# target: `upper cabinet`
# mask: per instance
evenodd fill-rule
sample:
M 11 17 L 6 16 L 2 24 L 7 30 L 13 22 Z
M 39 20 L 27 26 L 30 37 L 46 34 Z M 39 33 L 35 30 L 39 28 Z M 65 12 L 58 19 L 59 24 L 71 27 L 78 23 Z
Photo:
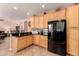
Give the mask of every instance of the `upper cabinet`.
M 31 24 L 31 28 L 34 28 L 35 24 L 34 17 L 33 15 L 32 17 L 30 17 Z
M 65 19 L 66 19 L 66 9 L 61 9 L 63 10 L 60 10 L 56 12 L 57 18 L 58 20 Z
M 49 12 L 48 15 L 48 21 L 50 21 L 57 20 L 57 16 L 55 12 Z
M 44 14 L 43 18 L 44 16 L 43 20 L 43 24 L 44 28 L 48 28 L 48 14 Z
M 44 18 L 44 15 L 39 15 L 39 23 L 38 21 L 39 25 L 39 28 L 44 28 L 44 23 L 43 25 L 44 21 L 43 22 Z
M 48 18 L 49 16 L 49 21 L 57 20 L 66 19 L 66 9 L 62 9 L 58 11 L 54 11 L 47 14 L 49 14 Z
M 66 11 L 67 14 L 66 15 L 68 27 L 78 27 L 79 26 L 78 22 L 79 24 L 79 18 L 78 20 L 79 14 L 79 6 L 77 4 L 76 6 L 72 6 L 67 8 L 67 13 Z
M 38 16 L 35 16 L 34 19 L 35 23 L 33 24 L 35 24 L 34 28 L 39 28 L 39 23 L 38 25 L 39 20 Z

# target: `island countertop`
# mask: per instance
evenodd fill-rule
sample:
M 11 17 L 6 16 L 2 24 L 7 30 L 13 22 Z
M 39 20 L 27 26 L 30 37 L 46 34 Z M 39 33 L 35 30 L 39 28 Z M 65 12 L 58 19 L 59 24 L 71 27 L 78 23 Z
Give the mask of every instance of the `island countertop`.
M 22 33 L 12 33 L 11 32 L 12 36 L 19 37 L 31 35 L 33 34 L 30 32 L 24 32 Z

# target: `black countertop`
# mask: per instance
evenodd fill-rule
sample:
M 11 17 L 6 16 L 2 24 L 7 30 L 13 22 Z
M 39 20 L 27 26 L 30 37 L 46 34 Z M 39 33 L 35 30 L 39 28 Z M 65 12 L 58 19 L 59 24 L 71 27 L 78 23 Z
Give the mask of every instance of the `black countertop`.
M 38 34 L 40 33 L 36 34 L 32 34 L 32 32 L 26 32 L 22 33 L 11 33 L 13 37 L 14 36 L 19 37 L 31 35 L 38 35 L 47 36 L 49 35 Z
M 11 33 L 12 35 L 13 36 L 19 37 L 31 35 L 33 34 L 30 32 L 25 32 L 23 33 Z

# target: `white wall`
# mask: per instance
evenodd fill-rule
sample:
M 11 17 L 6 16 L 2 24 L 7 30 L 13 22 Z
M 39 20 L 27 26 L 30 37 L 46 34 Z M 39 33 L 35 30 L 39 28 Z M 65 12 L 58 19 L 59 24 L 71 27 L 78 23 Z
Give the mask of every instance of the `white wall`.
M 9 20 L 0 21 L 0 30 L 2 30 L 7 31 L 11 29 L 11 30 L 15 30 L 15 26 L 18 24 L 19 26 L 20 24 L 21 30 L 24 30 L 24 20 L 13 20 L 7 19 Z

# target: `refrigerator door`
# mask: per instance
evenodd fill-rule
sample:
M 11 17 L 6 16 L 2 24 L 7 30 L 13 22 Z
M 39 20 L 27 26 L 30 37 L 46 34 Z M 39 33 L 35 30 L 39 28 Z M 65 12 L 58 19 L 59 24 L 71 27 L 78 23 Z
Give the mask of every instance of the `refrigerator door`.
M 48 31 L 49 29 L 48 34 L 49 32 L 48 37 L 48 51 L 61 55 L 66 55 L 66 21 L 62 20 L 60 21 L 54 21 L 50 22 L 52 24 L 48 24 L 49 26 L 49 28 Z
M 48 38 L 49 40 L 53 40 L 53 24 L 49 24 L 48 27 Z

